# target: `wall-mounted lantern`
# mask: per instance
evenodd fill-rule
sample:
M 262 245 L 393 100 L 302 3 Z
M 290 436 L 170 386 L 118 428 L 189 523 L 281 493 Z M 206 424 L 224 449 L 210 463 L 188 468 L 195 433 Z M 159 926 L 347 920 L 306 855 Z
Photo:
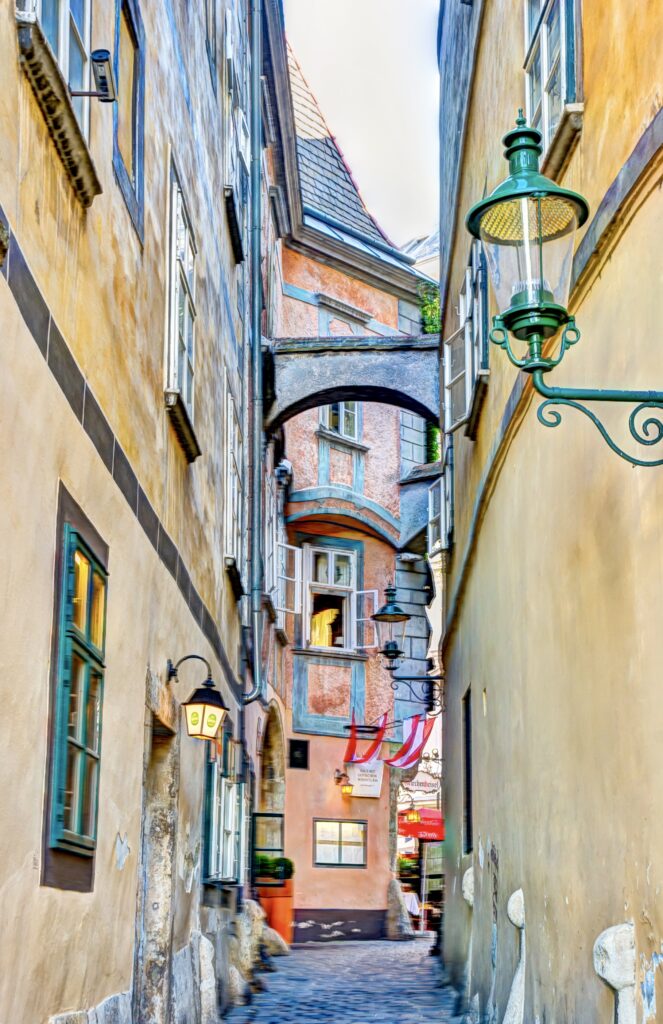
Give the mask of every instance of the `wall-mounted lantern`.
M 406 626 L 411 616 L 396 604 L 396 587 L 390 583 L 385 589 L 385 604 L 371 617 L 376 624 L 376 629 L 378 636 L 379 653 L 382 657 L 388 671 L 396 671 L 396 661 L 403 656 L 404 643 Z
M 219 691 L 215 687 L 211 672 L 211 668 L 207 660 L 200 656 L 193 654 L 182 658 L 175 664 L 169 659 L 167 665 L 167 681 L 177 678 L 179 666 L 187 660 L 200 660 L 206 665 L 208 674 L 202 685 L 194 690 L 189 699 L 182 704 L 185 714 L 188 736 L 203 740 L 211 740 L 215 738 L 226 716 L 228 710 Z
M 421 814 L 419 810 L 414 806 L 414 802 L 412 800 L 410 808 L 407 811 L 405 816 L 408 823 L 417 824 L 421 822 Z
M 540 423 L 551 428 L 561 424 L 561 413 L 552 406 L 567 406 L 583 412 L 595 425 L 612 450 L 634 465 L 647 466 L 663 465 L 663 459 L 639 460 L 618 447 L 596 415 L 582 403 L 588 401 L 628 402 L 636 405 L 629 417 L 629 432 L 637 443 L 649 446 L 663 440 L 663 420 L 651 415 L 638 424 L 636 417 L 646 409 L 663 410 L 663 392 L 551 387 L 544 383 L 544 375 L 560 364 L 568 348 L 579 342 L 580 333 L 567 309 L 572 270 L 576 229 L 585 223 L 589 214 L 588 202 L 580 195 L 557 184 L 539 172 L 539 159 L 542 153 L 541 132 L 527 124 L 521 109 L 514 128 L 504 136 L 505 156 L 509 163 L 509 176 L 486 198 L 472 206 L 465 221 L 469 232 L 482 242 L 499 312 L 493 319 L 490 341 L 504 349 L 513 364 L 531 375 L 534 388 L 546 399 L 537 412 Z M 555 357 L 543 356 L 543 344 L 563 327 L 559 352 Z M 512 348 L 510 334 L 527 345 L 527 352 L 519 357 Z
M 336 769 L 334 776 L 335 785 L 340 785 L 342 795 L 347 796 L 351 796 L 353 791 L 353 785 L 350 780 L 348 774 L 340 769 Z

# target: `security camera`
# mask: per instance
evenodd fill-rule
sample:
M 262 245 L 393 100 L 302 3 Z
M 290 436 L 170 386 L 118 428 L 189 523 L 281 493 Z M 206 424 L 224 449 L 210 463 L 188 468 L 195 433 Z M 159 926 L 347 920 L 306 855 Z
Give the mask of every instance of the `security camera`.
M 95 98 L 104 103 L 114 103 L 117 99 L 117 90 L 112 65 L 110 52 L 105 49 L 97 49 L 90 54 L 92 69 L 96 87 L 96 91 L 70 91 L 70 97 L 88 97 Z
M 110 52 L 105 49 L 99 49 L 91 52 L 92 69 L 97 91 L 97 97 L 101 102 L 108 103 L 116 102 L 117 96 L 117 91 L 113 71 Z

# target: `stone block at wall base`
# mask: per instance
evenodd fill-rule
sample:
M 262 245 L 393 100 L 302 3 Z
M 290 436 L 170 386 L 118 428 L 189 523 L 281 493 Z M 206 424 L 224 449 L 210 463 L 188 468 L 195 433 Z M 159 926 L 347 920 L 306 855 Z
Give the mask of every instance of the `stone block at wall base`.
M 285 940 L 275 929 L 265 926 L 263 933 L 263 941 L 268 955 L 273 956 L 290 955 L 290 948 L 288 944 Z
M 386 934 L 386 922 L 387 910 L 335 909 L 294 909 L 294 943 L 299 944 L 340 940 L 371 940 L 384 938 Z
M 89 1010 L 71 1011 L 49 1017 L 49 1024 L 132 1024 L 132 1014 L 131 997 L 129 992 L 123 992 L 108 997 L 95 1007 Z
M 387 899 L 388 905 L 386 927 L 388 940 L 414 940 L 416 936 L 411 921 L 404 899 L 399 879 L 393 878 L 388 885 Z

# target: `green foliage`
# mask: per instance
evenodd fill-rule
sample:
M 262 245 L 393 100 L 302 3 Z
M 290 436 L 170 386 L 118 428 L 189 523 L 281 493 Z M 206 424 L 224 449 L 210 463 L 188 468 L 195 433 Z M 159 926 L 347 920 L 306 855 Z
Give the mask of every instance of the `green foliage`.
M 294 864 L 289 858 L 283 857 L 273 857 L 263 854 L 257 854 L 255 860 L 255 875 L 257 879 L 263 878 L 276 879 L 282 881 L 292 878 L 294 873 Z
M 441 437 L 441 429 L 431 422 L 426 422 L 426 462 L 431 463 L 440 461 L 442 456 Z
M 418 290 L 421 303 L 421 313 L 423 334 L 439 334 L 441 327 L 441 317 L 439 287 L 434 284 L 421 283 Z

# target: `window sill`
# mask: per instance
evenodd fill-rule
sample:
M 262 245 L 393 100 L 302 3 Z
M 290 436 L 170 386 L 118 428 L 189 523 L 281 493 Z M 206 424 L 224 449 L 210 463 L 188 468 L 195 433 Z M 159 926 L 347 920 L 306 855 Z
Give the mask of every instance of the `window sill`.
M 465 428 L 465 434 L 470 440 L 475 440 L 478 427 L 478 423 L 481 411 L 487 390 L 489 370 L 479 370 L 473 387 L 469 416 Z
M 565 168 L 578 139 L 583 123 L 584 103 L 571 103 L 564 106 L 559 124 L 541 163 L 541 173 L 555 180 L 559 177 Z
M 185 455 L 187 462 L 192 463 L 202 454 L 190 419 L 179 390 L 170 389 L 165 392 L 166 411 L 169 416 L 177 437 Z
M 349 438 L 321 424 L 316 431 L 316 436 L 322 439 L 341 445 L 350 449 L 365 452 L 370 451 L 369 447 L 354 439 Z
M 67 85 L 54 55 L 34 14 L 17 10 L 16 15 L 20 64 L 29 81 L 58 154 L 79 200 L 84 208 L 88 208 L 96 196 L 102 193 L 102 188 L 87 144 L 76 117 Z
M 232 248 L 236 264 L 242 263 L 245 259 L 245 255 L 239 216 L 238 206 L 235 194 L 235 189 L 230 186 L 225 186 L 224 191 L 225 203 Z
M 236 558 L 233 556 L 225 556 L 224 560 L 226 573 L 228 577 L 235 600 L 238 601 L 244 596 L 245 592 L 240 571 L 238 567 Z
M 295 647 L 292 654 L 299 655 L 304 655 L 334 659 L 365 661 L 369 661 L 369 656 L 353 650 L 346 650 L 342 649 L 336 650 L 320 647 L 310 647 L 302 648 Z

